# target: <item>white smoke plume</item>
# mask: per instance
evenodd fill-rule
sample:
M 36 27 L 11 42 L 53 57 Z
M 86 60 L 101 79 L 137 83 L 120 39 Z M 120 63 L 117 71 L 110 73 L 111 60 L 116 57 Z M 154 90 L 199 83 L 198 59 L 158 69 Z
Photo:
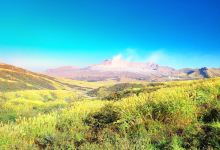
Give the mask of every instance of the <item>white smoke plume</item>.
M 164 50 L 158 50 L 154 51 L 151 53 L 147 55 L 143 56 L 142 57 L 139 53 L 138 55 L 138 50 L 129 48 L 127 48 L 124 53 L 120 53 L 112 57 L 112 61 L 116 64 L 118 64 L 124 60 L 131 62 L 131 61 L 142 62 L 161 63 L 159 62 L 163 61 L 166 57 L 166 56 L 163 51 Z
M 165 53 L 164 55 L 163 51 L 159 50 L 160 51 L 156 51 L 152 53 L 147 57 L 146 58 L 146 62 L 156 63 L 160 63 L 165 57 Z

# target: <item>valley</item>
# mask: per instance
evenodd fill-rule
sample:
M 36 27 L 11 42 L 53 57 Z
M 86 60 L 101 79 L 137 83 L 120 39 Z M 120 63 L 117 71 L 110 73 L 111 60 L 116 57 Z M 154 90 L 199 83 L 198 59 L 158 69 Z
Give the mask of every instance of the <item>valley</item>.
M 0 149 L 4 150 L 13 149 L 79 149 L 85 150 L 98 149 L 173 149 L 210 149 L 219 147 L 220 127 L 220 78 L 209 78 L 193 80 L 161 82 L 150 82 L 138 80 L 109 80 L 88 82 L 88 81 L 52 77 L 29 71 L 11 65 L 1 64 L 0 71 Z
M 122 0 L 4 0 L 0 0 L 0 150 L 220 150 L 220 14 L 220 0 Z

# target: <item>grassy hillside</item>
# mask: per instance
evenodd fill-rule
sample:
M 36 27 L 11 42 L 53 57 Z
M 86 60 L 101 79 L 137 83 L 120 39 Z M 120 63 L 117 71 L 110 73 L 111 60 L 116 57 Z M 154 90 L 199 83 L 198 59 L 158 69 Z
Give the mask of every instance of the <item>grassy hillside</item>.
M 4 64 L 0 64 L 0 92 L 16 91 L 27 90 L 76 90 L 83 91 L 92 89 L 97 88 L 101 86 L 107 85 L 111 85 L 115 83 L 115 81 L 111 81 L 101 82 L 103 81 L 97 82 L 90 82 L 73 80 L 50 77 L 45 75 L 39 74 L 20 68 L 10 65 Z
M 69 87 L 61 83 L 54 78 L 47 76 L 35 73 L 19 68 L 10 65 L 4 64 L 0 64 L 0 91 L 9 91 L 33 89 L 49 89 L 53 90 L 58 89 L 65 89 Z
M 13 122 L 17 119 L 21 117 L 23 117 L 28 118 L 33 117 L 39 114 L 45 114 L 49 113 L 53 111 L 59 111 L 65 108 L 70 107 L 73 102 L 83 99 L 83 95 L 80 93 L 76 91 L 58 90 L 25 90 L 27 91 L 8 92 L 0 93 L 0 122 Z
M 0 135 L 0 149 L 86 149 L 90 150 L 105 149 L 172 149 L 176 150 L 187 149 L 220 149 L 220 78 L 202 80 L 157 83 L 131 84 L 121 84 L 117 85 L 107 84 L 109 86 L 96 87 L 97 89 L 92 88 L 93 94 L 97 94 L 103 100 L 86 99 L 75 95 L 71 92 L 67 90 L 52 90 L 54 93 L 50 90 L 11 92 L 3 92 L 0 98 L 1 104 L 1 110 L 5 110 L 1 116 Z M 105 96 L 113 93 L 120 93 L 120 97 L 105 100 Z M 104 91 L 104 97 L 100 91 Z M 16 117 L 12 116 L 16 113 Z

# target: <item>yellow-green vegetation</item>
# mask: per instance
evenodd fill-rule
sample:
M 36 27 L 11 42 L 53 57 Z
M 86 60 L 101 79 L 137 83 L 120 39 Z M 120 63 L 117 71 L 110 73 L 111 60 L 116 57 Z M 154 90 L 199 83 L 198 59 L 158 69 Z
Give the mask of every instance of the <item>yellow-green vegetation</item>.
M 111 80 L 107 81 L 91 82 L 82 81 L 67 79 L 60 78 L 56 78 L 32 72 L 13 66 L 5 64 L 0 64 L 0 92 L 18 91 L 25 90 L 70 90 L 87 91 L 91 89 L 95 89 L 102 86 L 108 86 L 113 85 L 117 82 Z
M 32 90 L 12 92 L 3 92 L 0 96 L 1 117 L 0 134 L 0 149 L 28 149 L 55 149 L 59 150 L 84 149 L 92 150 L 113 149 L 122 149 L 127 150 L 140 149 L 172 149 L 176 150 L 187 149 L 220 149 L 220 78 L 213 78 L 204 80 L 186 81 L 155 83 L 135 83 L 113 85 L 111 84 L 104 84 L 89 92 L 95 96 L 97 100 L 82 96 L 83 92 L 82 93 L 70 90 Z
M 44 114 L 49 113 L 52 111 L 58 111 L 64 108 L 70 107 L 73 101 L 74 102 L 83 99 L 83 97 L 81 93 L 80 92 L 63 90 L 25 90 L 27 91 L 6 92 L 0 93 L 0 121 L 3 122 L 15 121 L 17 119 L 21 117 L 23 117 L 27 118 L 35 116 L 39 114 Z
M 114 80 L 100 81 L 95 82 L 91 82 L 76 80 L 59 78 L 59 82 L 60 80 L 61 82 L 69 85 L 74 85 L 72 86 L 78 87 L 82 89 L 94 89 L 104 86 L 111 86 L 117 83 L 118 83 L 118 82 Z
M 52 90 L 61 89 L 71 89 L 71 87 L 61 82 L 55 78 L 40 74 L 35 73 L 19 68 L 10 65 L 4 64 L 0 64 L 0 91 L 3 92 L 11 91 L 28 90 L 32 89 L 33 90 L 37 90 L 48 89 Z

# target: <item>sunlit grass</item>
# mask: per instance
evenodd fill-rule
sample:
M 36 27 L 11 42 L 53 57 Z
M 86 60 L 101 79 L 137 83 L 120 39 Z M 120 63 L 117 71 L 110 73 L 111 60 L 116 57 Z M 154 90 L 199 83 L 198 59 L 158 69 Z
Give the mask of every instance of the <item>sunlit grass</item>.
M 144 83 L 144 89 L 141 93 L 132 95 L 115 100 L 97 100 L 85 98 L 80 90 L 32 90 L 0 93 L 0 117 L 1 121 L 0 128 L 0 149 L 203 149 L 216 149 L 220 148 L 219 142 L 220 132 L 219 124 L 220 120 L 220 78 L 204 80 L 166 82 L 162 83 Z M 115 84 L 113 83 L 92 83 L 71 81 L 78 85 L 93 89 L 103 86 L 110 86 Z M 148 91 L 153 87 L 158 89 Z

